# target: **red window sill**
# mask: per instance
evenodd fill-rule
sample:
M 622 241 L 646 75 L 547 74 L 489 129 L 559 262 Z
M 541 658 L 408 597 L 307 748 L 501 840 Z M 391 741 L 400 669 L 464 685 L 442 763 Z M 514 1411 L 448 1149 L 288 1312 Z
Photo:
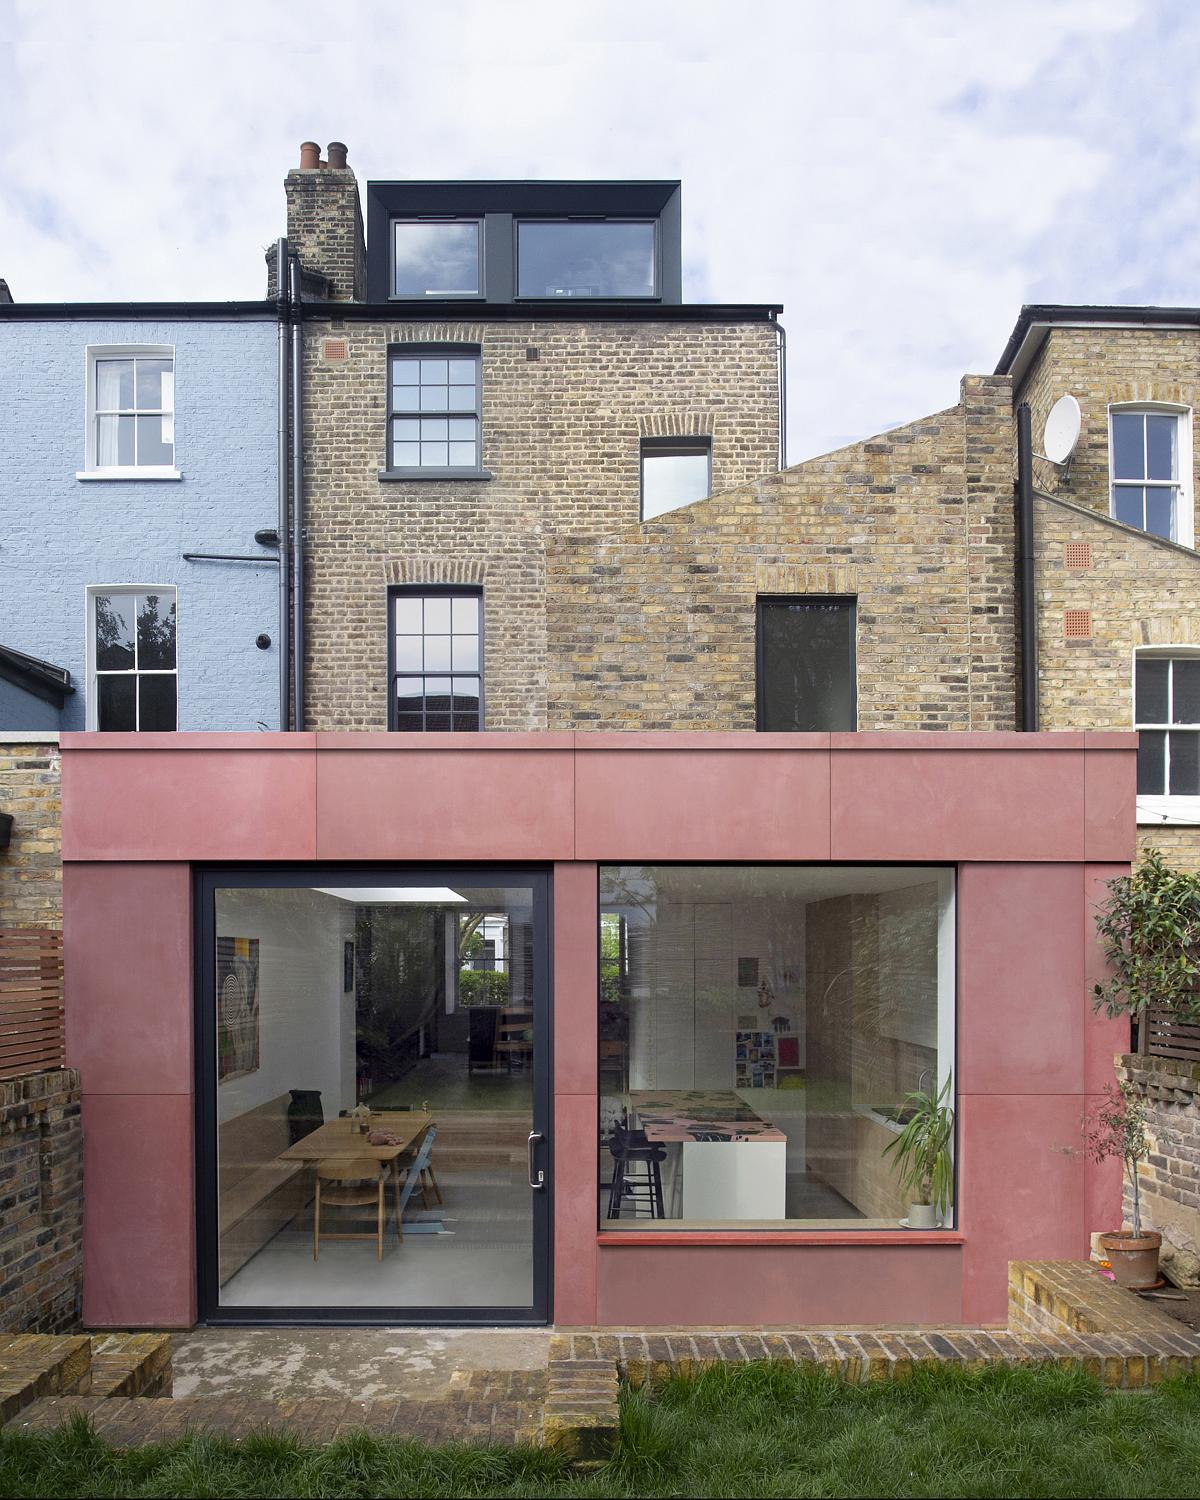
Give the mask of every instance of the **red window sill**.
M 606 1248 L 661 1246 L 847 1246 L 960 1246 L 966 1241 L 962 1232 L 946 1230 L 915 1231 L 899 1230 L 892 1231 L 714 1231 L 598 1232 L 597 1243 Z

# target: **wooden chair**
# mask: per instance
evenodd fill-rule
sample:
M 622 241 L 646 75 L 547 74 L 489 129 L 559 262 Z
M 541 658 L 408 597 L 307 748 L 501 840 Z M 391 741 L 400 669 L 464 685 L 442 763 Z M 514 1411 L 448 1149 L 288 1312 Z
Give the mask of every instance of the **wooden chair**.
M 532 1034 L 533 1014 L 530 1009 L 511 1007 L 500 1010 L 495 1052 L 506 1057 L 510 1069 L 514 1066 L 521 1067 L 532 1058 L 533 1048 Z
M 314 1211 L 313 1250 L 314 1260 L 318 1259 L 322 1234 L 321 1221 L 322 1206 L 345 1207 L 376 1207 L 376 1228 L 374 1232 L 324 1231 L 325 1239 L 376 1239 L 378 1260 L 382 1260 L 385 1217 L 385 1190 L 388 1174 L 386 1165 L 369 1157 L 345 1160 L 325 1160 L 317 1163 Z M 398 1221 L 396 1230 L 401 1233 Z

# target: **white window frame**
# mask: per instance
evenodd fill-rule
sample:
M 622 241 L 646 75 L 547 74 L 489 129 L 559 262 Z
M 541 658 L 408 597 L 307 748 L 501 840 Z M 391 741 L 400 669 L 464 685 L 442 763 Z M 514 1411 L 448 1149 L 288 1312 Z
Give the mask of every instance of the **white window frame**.
M 1200 825 L 1200 795 L 1163 794 L 1139 794 L 1136 799 L 1136 820 L 1139 825 Z M 1143 727 L 1157 730 L 1188 729 L 1188 724 L 1139 725 L 1137 718 L 1136 697 L 1136 670 L 1138 661 L 1145 658 L 1158 659 L 1200 658 L 1200 646 L 1182 644 L 1178 645 L 1158 645 L 1134 648 L 1131 678 L 1131 721 L 1135 730 Z
M 1158 488 L 1174 487 L 1177 492 L 1175 520 L 1176 535 L 1172 540 L 1185 547 L 1195 548 L 1192 418 L 1192 408 L 1175 403 L 1150 401 L 1130 401 L 1108 404 L 1109 510 L 1111 518 L 1116 519 L 1113 492 L 1118 485 Z M 1113 439 L 1113 414 L 1147 414 L 1168 415 L 1176 418 L 1178 434 L 1176 447 L 1178 474 L 1176 482 L 1144 480 L 1140 481 L 1118 480 L 1115 476 L 1115 445 Z
M 175 345 L 89 345 L 85 350 L 85 443 L 84 468 L 76 474 L 76 479 L 89 481 L 136 480 L 180 480 L 182 475 L 176 465 L 126 465 L 100 466 L 97 461 L 96 404 L 96 365 L 99 360 L 131 358 L 171 359 L 173 378 L 173 392 L 176 356 Z M 178 456 L 178 432 L 176 427 L 173 441 L 176 464 Z M 176 417 L 173 393 L 173 422 Z
M 176 665 L 174 669 L 151 669 L 145 672 L 135 672 L 119 675 L 145 675 L 174 676 L 176 680 L 176 727 L 178 731 L 180 711 L 179 676 L 180 654 L 179 611 L 179 590 L 177 585 L 160 583 L 123 583 L 97 584 L 85 586 L 86 679 L 87 685 L 85 716 L 86 728 L 90 731 L 98 731 L 98 671 L 96 665 L 95 636 L 95 597 L 108 595 L 153 593 L 161 596 L 169 592 L 172 596 L 176 612 Z

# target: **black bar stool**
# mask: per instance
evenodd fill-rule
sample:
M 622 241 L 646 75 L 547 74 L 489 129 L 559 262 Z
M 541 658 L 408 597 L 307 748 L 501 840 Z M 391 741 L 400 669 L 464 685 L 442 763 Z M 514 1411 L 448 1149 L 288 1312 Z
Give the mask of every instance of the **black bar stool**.
M 614 1162 L 607 1217 L 619 1220 L 626 1199 L 632 1206 L 632 1217 L 666 1218 L 661 1176 L 661 1164 L 666 1158 L 665 1148 L 649 1142 L 644 1130 L 631 1130 L 616 1124 L 608 1145 Z M 645 1168 L 643 1172 L 633 1171 L 639 1166 Z

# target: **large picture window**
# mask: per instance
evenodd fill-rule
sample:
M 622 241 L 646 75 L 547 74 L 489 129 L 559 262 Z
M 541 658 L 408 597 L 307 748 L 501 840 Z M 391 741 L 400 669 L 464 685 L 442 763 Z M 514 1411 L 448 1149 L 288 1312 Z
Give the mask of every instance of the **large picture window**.
M 478 296 L 481 292 L 481 226 L 477 220 L 442 221 L 394 220 L 392 225 L 393 243 L 393 274 L 392 295 L 397 298 L 452 297 Z
M 648 298 L 656 295 L 656 221 L 576 221 L 524 220 L 517 227 L 517 295 L 523 298 Z
M 478 589 L 446 586 L 395 590 L 391 597 L 391 656 L 392 662 L 391 729 L 404 732 L 448 732 L 479 731 L 483 726 L 482 683 L 482 595 Z
M 953 875 L 948 869 L 930 867 L 609 865 L 600 869 L 599 1079 L 600 1225 L 605 1230 L 661 1228 L 898 1228 L 909 1215 L 909 1195 L 890 1152 L 918 1101 L 953 1101 Z M 951 1203 L 937 1213 L 935 1228 L 954 1224 Z

